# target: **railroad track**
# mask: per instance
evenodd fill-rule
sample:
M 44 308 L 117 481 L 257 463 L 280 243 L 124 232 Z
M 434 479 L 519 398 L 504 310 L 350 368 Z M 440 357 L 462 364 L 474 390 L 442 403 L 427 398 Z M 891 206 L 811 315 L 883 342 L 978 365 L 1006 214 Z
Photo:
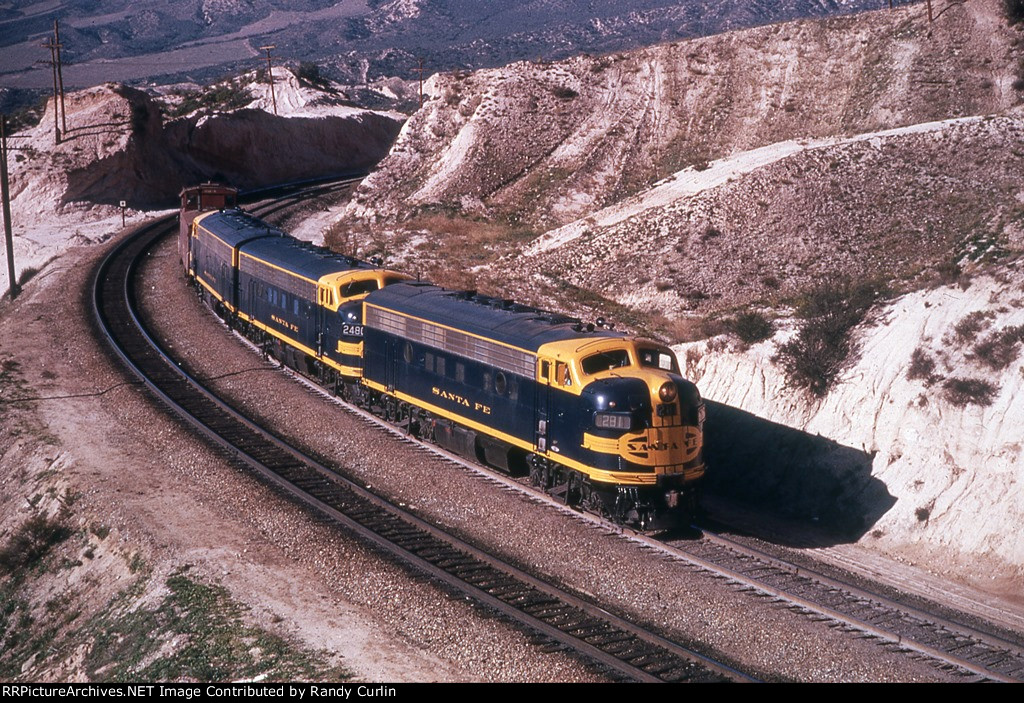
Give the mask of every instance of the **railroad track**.
M 704 571 L 757 599 L 771 598 L 782 606 L 832 626 L 846 629 L 852 636 L 876 639 L 881 645 L 925 657 L 941 668 L 983 681 L 1024 682 L 1024 647 L 995 633 L 974 628 L 959 619 L 939 614 L 936 609 L 921 609 L 829 576 L 812 568 L 792 563 L 697 526 L 700 539 L 669 540 L 633 532 L 567 506 L 525 482 L 516 480 L 411 436 L 373 414 L 337 399 L 314 382 L 295 374 L 307 387 L 396 438 L 507 487 L 528 494 L 531 498 L 579 519 L 619 533 L 622 538 L 638 542 L 650 550 Z
M 325 466 L 277 437 L 231 407 L 182 370 L 149 333 L 137 309 L 133 280 L 139 263 L 156 243 L 176 229 L 173 216 L 142 227 L 115 247 L 94 271 L 93 310 L 101 334 L 127 367 L 166 405 L 215 445 L 249 467 L 272 485 L 403 563 L 538 634 L 548 649 L 567 648 L 592 661 L 613 678 L 636 681 L 752 681 L 751 676 L 697 653 L 534 576 L 430 524 L 346 479 L 341 468 Z M 260 215 L 289 206 L 285 201 L 262 207 Z M 309 197 L 305 191 L 289 196 L 293 200 Z
M 979 630 L 952 618 L 901 603 L 874 591 L 869 591 L 802 565 L 798 565 L 696 526 L 700 533 L 699 539 L 667 540 L 611 525 L 598 517 L 565 506 L 547 494 L 529 485 L 468 461 L 443 449 L 411 437 L 366 411 L 334 399 L 351 412 L 401 440 L 417 446 L 469 471 L 483 474 L 492 480 L 530 495 L 535 500 L 573 516 L 619 533 L 622 538 L 638 542 L 653 553 L 685 563 L 759 599 L 770 598 L 782 606 L 832 626 L 846 628 L 853 636 L 875 638 L 881 645 L 925 657 L 940 667 L 980 681 L 1024 682 L 1024 648 L 993 633 Z M 310 388 L 332 398 L 322 388 L 299 376 Z
M 931 658 L 941 666 L 955 668 L 989 681 L 1014 682 L 1024 681 L 1024 648 L 990 632 L 984 632 L 934 612 L 915 608 L 882 595 L 827 576 L 816 570 L 791 563 L 717 534 L 704 531 L 702 539 L 659 544 L 659 548 L 678 558 L 731 580 L 736 587 L 750 589 L 755 596 L 773 598 L 810 617 L 819 617 L 899 648 Z

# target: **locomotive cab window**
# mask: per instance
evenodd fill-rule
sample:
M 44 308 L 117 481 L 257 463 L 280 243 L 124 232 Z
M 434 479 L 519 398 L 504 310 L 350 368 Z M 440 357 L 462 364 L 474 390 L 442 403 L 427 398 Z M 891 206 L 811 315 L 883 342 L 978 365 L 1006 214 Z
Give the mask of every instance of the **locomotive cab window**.
M 379 289 L 379 285 L 377 279 L 366 279 L 351 282 L 342 286 L 340 292 L 342 298 L 350 298 L 370 293 Z
M 665 350 L 649 348 L 641 348 L 639 351 L 640 362 L 642 366 L 678 373 L 678 369 L 674 355 Z
M 606 351 L 591 355 L 582 359 L 581 364 L 582 371 L 589 376 L 599 372 L 612 369 L 629 366 L 630 362 L 628 351 L 625 349 L 615 349 Z

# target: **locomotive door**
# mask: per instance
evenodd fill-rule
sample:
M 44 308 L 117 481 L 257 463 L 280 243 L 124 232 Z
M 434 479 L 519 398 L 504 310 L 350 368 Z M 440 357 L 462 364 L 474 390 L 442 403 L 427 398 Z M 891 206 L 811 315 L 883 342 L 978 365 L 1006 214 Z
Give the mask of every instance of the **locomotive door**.
M 388 392 L 394 392 L 396 385 L 398 373 L 398 358 L 400 341 L 395 339 L 387 339 L 385 343 L 385 381 Z
M 543 454 L 547 452 L 550 438 L 550 425 L 551 381 L 554 364 L 553 360 L 538 360 L 538 382 L 536 386 L 534 429 L 535 433 L 534 448 L 538 453 Z
M 323 357 L 329 349 L 329 345 L 330 336 L 328 327 L 329 311 L 326 306 L 330 301 L 330 291 L 327 287 L 318 286 L 317 303 L 314 307 L 315 323 L 316 357 Z M 328 345 L 325 348 L 325 341 Z

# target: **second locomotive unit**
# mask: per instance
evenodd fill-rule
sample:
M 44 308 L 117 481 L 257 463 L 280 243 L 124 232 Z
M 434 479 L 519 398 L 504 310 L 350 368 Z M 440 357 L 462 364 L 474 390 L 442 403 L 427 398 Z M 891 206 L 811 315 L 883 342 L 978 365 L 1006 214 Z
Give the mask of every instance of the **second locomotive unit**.
M 448 290 L 293 239 L 206 193 L 206 201 L 224 209 L 200 214 L 203 186 L 183 191 L 181 255 L 187 271 L 216 310 L 283 361 L 333 387 L 341 395 L 454 452 L 531 480 L 566 502 L 646 530 L 669 526 L 692 514 L 705 467 L 702 452 L 704 405 L 695 386 L 681 377 L 674 354 L 664 345 L 583 324 L 575 319 L 469 291 Z

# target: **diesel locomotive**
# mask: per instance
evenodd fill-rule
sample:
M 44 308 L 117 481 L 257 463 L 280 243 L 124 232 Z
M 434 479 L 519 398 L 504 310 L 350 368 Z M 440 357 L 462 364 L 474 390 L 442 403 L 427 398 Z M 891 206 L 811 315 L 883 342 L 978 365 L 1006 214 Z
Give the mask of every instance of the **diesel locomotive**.
M 179 249 L 184 267 L 204 298 L 223 318 L 261 345 L 265 352 L 334 389 L 337 394 L 450 451 L 515 475 L 529 475 L 532 482 L 568 503 L 640 529 L 662 529 L 693 514 L 705 466 L 703 458 L 704 404 L 695 385 L 682 378 L 674 354 L 664 345 L 507 300 L 442 288 L 382 267 L 301 242 L 235 208 L 231 189 L 208 185 L 183 190 Z

